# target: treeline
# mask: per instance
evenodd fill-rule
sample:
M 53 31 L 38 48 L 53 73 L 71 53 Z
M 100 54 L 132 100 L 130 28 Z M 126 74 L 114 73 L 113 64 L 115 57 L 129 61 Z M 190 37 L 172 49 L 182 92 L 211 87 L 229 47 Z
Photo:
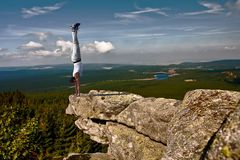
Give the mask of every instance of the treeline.
M 66 115 L 65 110 L 68 104 L 68 98 L 66 94 L 60 93 L 50 93 L 27 95 L 24 94 L 19 91 L 14 91 L 16 92 L 0 93 L 0 159 L 12 160 L 13 159 L 51 159 L 67 155 L 67 153 L 74 152 L 83 153 L 90 152 L 88 153 L 99 152 L 106 152 L 107 146 L 95 143 L 89 139 L 89 136 L 84 134 L 74 125 L 75 117 Z

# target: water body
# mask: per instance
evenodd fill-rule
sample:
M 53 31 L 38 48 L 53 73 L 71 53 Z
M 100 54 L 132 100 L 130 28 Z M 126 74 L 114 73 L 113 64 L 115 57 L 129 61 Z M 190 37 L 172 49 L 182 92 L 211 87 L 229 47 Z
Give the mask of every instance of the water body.
M 165 80 L 169 78 L 169 75 L 165 73 L 157 73 L 159 74 L 155 74 L 154 77 L 156 80 Z

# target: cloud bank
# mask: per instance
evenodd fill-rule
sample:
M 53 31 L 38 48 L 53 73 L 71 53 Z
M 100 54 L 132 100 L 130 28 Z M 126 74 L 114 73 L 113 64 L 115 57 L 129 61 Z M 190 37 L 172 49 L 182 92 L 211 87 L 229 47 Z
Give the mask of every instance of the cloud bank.
M 8 51 L 8 49 L 6 48 L 0 48 L 0 53 Z
M 28 56 L 39 57 L 53 57 L 70 56 L 72 51 L 72 45 L 73 45 L 71 41 L 66 41 L 62 39 L 56 41 L 55 46 L 50 47 L 50 48 L 42 44 L 37 42 L 31 41 L 18 47 L 19 49 L 23 49 L 24 53 L 22 55 Z M 82 53 L 85 54 L 102 54 L 107 53 L 116 48 L 114 46 L 111 42 L 101 41 L 94 41 L 93 43 L 83 44 L 80 48 Z M 0 52 L 6 50 L 0 48 Z
M 227 14 L 227 16 L 230 16 L 234 14 L 238 14 L 239 16 L 240 10 L 240 0 L 238 0 L 235 2 L 230 1 L 226 3 L 226 7 L 230 10 L 229 11 Z
M 58 10 L 63 7 L 63 3 L 57 3 L 55 4 L 50 6 L 38 7 L 40 6 L 35 7 L 37 6 L 28 9 L 24 8 L 22 8 L 22 17 L 25 18 L 30 18 L 32 17 L 46 14 L 56 10 Z
M 138 8 L 140 10 L 136 11 L 129 12 L 123 13 L 115 13 L 114 16 L 115 18 L 126 19 L 136 19 L 140 17 L 140 15 L 150 13 L 158 14 L 164 16 L 169 16 L 163 11 L 161 10 L 163 9 L 157 8 L 153 8 L 147 7 L 142 9 Z
M 183 13 L 182 15 L 192 16 L 196 15 L 209 14 L 217 14 L 223 11 L 224 9 L 220 4 L 207 2 L 200 2 L 198 3 L 206 8 L 208 9 L 201 11 L 191 12 Z
M 46 32 L 34 32 L 36 33 L 32 33 L 36 36 L 37 36 L 40 41 L 44 41 L 47 40 L 48 36 L 52 33 Z
M 51 56 L 58 56 L 57 52 L 46 50 L 38 50 L 36 51 L 31 51 L 30 50 L 29 55 L 38 56 L 44 56 L 42 57 Z
M 237 49 L 236 46 L 225 46 L 224 49 L 227 50 L 236 50 Z
M 21 49 L 34 50 L 38 49 L 42 49 L 43 47 L 44 46 L 40 43 L 34 42 L 35 41 L 31 41 L 27 43 L 20 46 Z
M 90 43 L 82 46 L 81 49 L 83 52 L 84 53 L 99 53 L 101 54 L 109 52 L 114 49 L 115 49 L 114 45 L 110 42 L 100 41 L 94 41 L 94 43 Z
M 58 48 L 59 46 L 62 52 L 70 51 L 72 48 L 72 42 L 70 41 L 58 40 L 56 43 L 56 45 Z

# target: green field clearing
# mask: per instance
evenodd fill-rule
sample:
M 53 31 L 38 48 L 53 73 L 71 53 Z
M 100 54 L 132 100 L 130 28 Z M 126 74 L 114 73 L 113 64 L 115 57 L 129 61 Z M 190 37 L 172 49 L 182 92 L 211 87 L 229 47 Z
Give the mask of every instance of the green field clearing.
M 103 81 L 95 83 L 91 83 L 87 85 L 82 87 L 82 92 L 87 92 L 92 89 L 101 90 L 105 90 L 124 91 L 139 94 L 146 97 L 161 97 L 170 98 L 183 99 L 186 92 L 191 90 L 198 89 L 216 89 L 229 90 L 240 91 L 240 84 L 233 84 L 229 83 L 224 80 L 224 76 L 221 71 L 217 71 L 213 72 L 213 71 L 189 70 L 182 70 L 178 72 L 181 74 L 170 78 L 166 80 L 144 80 L 146 81 L 140 80 L 115 80 Z M 185 82 L 186 79 L 195 79 L 197 82 Z

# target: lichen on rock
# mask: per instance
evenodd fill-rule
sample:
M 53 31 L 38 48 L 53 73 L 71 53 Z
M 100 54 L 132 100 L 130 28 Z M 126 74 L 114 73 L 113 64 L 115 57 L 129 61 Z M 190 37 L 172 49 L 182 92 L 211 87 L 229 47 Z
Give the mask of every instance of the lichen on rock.
M 69 105 L 65 113 L 74 115 L 78 117 L 75 123 L 84 133 L 89 134 L 91 139 L 103 144 L 109 144 L 108 153 L 101 155 L 111 159 L 122 160 L 197 160 L 201 159 L 214 160 L 222 159 L 231 160 L 239 159 L 240 151 L 240 92 L 217 90 L 207 90 L 199 89 L 187 92 L 182 102 L 174 99 L 156 98 L 144 98 L 139 95 L 121 92 L 109 91 L 100 91 L 92 90 L 87 94 L 83 94 L 79 97 L 73 96 L 69 96 Z
M 179 105 L 180 101 L 174 99 L 156 98 L 147 98 L 136 101 L 130 105 L 117 116 L 117 121 L 133 127 L 139 132 L 150 137 L 151 138 L 164 144 L 168 143 L 167 142 L 167 130 L 168 124 L 177 110 L 177 106 Z
M 168 136 L 167 151 L 164 159 L 190 160 L 196 159 L 200 159 L 201 155 L 202 155 L 205 148 L 212 137 L 219 129 L 226 118 L 233 112 L 237 109 L 240 98 L 240 92 L 234 92 L 218 90 L 195 90 L 187 93 L 185 96 L 183 101 L 175 115 L 169 124 L 168 132 Z
M 120 124 L 112 123 L 111 122 L 107 124 L 108 132 L 108 136 L 110 141 L 109 144 L 108 153 L 117 159 L 122 160 L 141 160 L 139 159 L 148 160 L 156 160 L 162 157 L 163 154 L 165 150 L 165 146 L 163 144 L 152 141 L 147 137 L 143 135 L 138 133 L 133 129 Z
M 206 160 L 213 160 L 217 159 L 226 160 L 239 160 L 240 158 L 240 107 L 238 107 L 236 111 L 231 115 L 227 118 L 226 122 L 222 127 L 218 133 L 217 132 L 216 137 L 208 152 L 207 151 Z

